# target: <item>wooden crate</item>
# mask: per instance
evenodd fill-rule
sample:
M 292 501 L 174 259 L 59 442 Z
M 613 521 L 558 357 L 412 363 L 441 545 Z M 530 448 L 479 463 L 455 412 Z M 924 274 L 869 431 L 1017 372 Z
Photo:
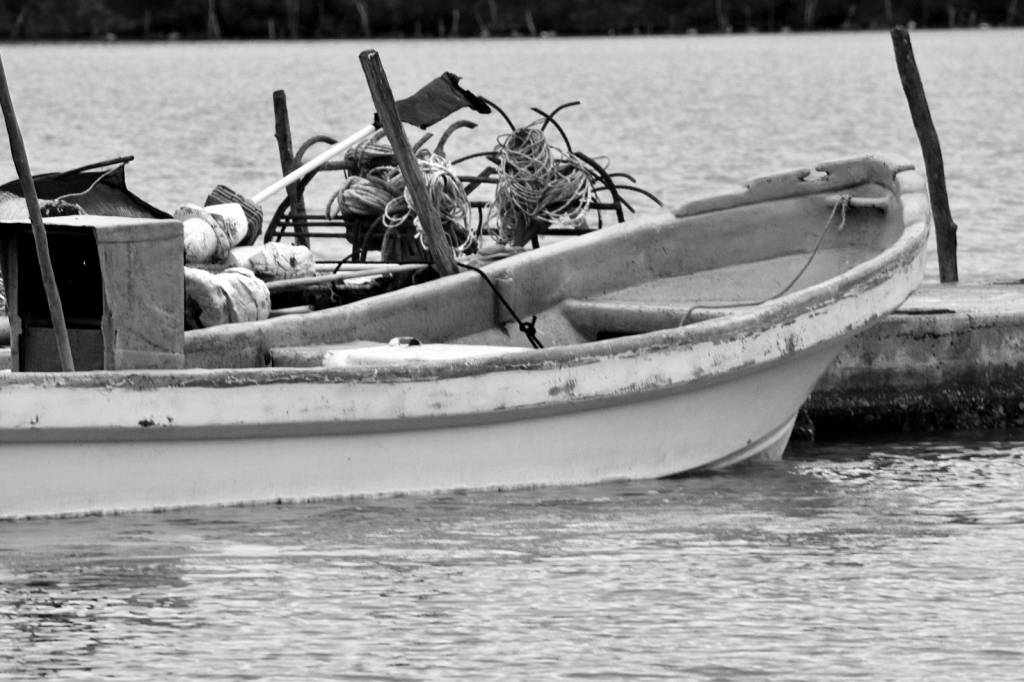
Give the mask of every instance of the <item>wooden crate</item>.
M 72 216 L 44 219 L 52 261 L 65 318 L 76 371 L 177 368 L 184 367 L 184 328 L 183 230 L 179 221 L 95 216 Z M 60 371 L 61 367 L 30 224 L 26 221 L 0 222 L 0 255 L 7 292 L 11 334 L 11 371 Z

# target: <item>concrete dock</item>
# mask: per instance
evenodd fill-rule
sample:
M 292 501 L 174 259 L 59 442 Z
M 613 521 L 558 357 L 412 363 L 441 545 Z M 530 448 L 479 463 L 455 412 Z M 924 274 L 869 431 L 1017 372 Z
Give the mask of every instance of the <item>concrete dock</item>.
M 797 437 L 824 438 L 896 432 L 1006 428 L 1024 426 L 1024 283 L 1015 282 L 999 284 L 938 284 L 922 286 L 901 308 L 849 344 L 812 393 L 798 422 Z

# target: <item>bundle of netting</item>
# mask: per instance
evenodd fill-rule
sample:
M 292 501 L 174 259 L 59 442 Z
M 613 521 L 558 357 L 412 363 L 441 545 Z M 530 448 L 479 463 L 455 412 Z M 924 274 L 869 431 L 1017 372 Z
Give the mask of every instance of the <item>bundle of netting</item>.
M 521 245 L 526 241 L 525 236 L 537 221 L 547 225 L 562 225 L 575 229 L 583 223 L 594 197 L 592 180 L 581 160 L 574 155 L 550 145 L 542 129 L 537 127 L 541 120 L 499 138 L 495 153 L 498 162 L 499 176 L 493 201 L 489 204 L 486 221 L 491 235 L 498 243 Z
M 450 244 L 457 255 L 476 253 L 478 242 L 476 232 L 470 228 L 471 209 L 469 200 L 463 186 L 450 162 L 442 156 L 424 150 L 418 154 L 417 159 L 423 175 L 429 199 L 439 212 L 443 229 Z M 419 216 L 415 214 L 409 193 L 399 169 L 393 168 L 389 177 L 389 183 L 400 183 L 403 188 L 402 194 L 387 203 L 382 220 L 389 231 L 398 229 L 412 219 L 418 240 L 423 247 L 428 248 Z

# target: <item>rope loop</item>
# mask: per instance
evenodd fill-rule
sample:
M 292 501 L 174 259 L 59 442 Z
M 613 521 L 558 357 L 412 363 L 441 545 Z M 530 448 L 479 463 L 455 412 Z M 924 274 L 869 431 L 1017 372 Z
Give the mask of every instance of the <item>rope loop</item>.
M 533 315 L 530 321 L 519 321 L 519 328 L 527 337 L 535 348 L 543 348 L 536 336 L 536 330 L 535 323 L 537 319 L 537 315 Z
M 457 262 L 458 266 L 471 270 L 479 274 L 491 289 L 500 302 L 505 308 L 518 325 L 519 329 L 526 335 L 531 344 L 534 349 L 542 349 L 543 346 L 537 337 L 535 323 L 537 319 L 536 315 L 528 322 L 521 319 L 502 295 L 487 275 L 483 270 L 474 266 L 465 263 Z

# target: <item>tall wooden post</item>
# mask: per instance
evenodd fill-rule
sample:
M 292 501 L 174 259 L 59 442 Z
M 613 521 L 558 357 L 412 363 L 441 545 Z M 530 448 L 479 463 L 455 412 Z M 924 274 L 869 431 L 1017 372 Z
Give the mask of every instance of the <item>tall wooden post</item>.
M 68 333 L 55 277 L 50 257 L 47 238 L 38 201 L 38 197 L 30 169 L 27 153 L 16 116 L 2 59 L 0 59 L 0 102 L 7 127 L 13 160 L 18 173 L 29 214 L 44 290 L 46 294 L 50 316 L 56 338 L 56 344 L 63 371 L 68 372 L 74 371 L 74 367 Z
M 901 26 L 896 26 L 891 33 L 898 68 L 924 158 L 928 186 L 935 229 L 941 282 L 958 282 L 956 226 L 951 216 L 945 182 L 943 162 L 938 136 L 934 127 L 913 52 L 908 32 Z
M 413 205 L 427 238 L 429 250 L 433 258 L 435 269 L 443 276 L 454 274 L 459 271 L 455 262 L 453 250 L 444 233 L 438 209 L 430 199 L 422 173 L 403 128 L 395 100 L 378 54 L 374 49 L 360 53 L 360 61 L 365 74 L 372 98 L 383 128 L 391 143 L 411 197 Z
M 207 30 L 207 38 L 212 39 L 221 39 L 221 32 L 216 13 L 216 0 L 209 0 L 208 7 Z
M 289 118 L 285 91 L 278 90 L 273 93 L 273 100 L 275 116 L 275 134 L 278 144 L 283 176 L 288 176 L 295 168 Z M 309 247 L 308 227 L 306 220 L 306 211 L 303 194 L 299 187 L 301 181 L 288 185 L 286 189 L 296 234 L 296 242 L 303 246 Z

